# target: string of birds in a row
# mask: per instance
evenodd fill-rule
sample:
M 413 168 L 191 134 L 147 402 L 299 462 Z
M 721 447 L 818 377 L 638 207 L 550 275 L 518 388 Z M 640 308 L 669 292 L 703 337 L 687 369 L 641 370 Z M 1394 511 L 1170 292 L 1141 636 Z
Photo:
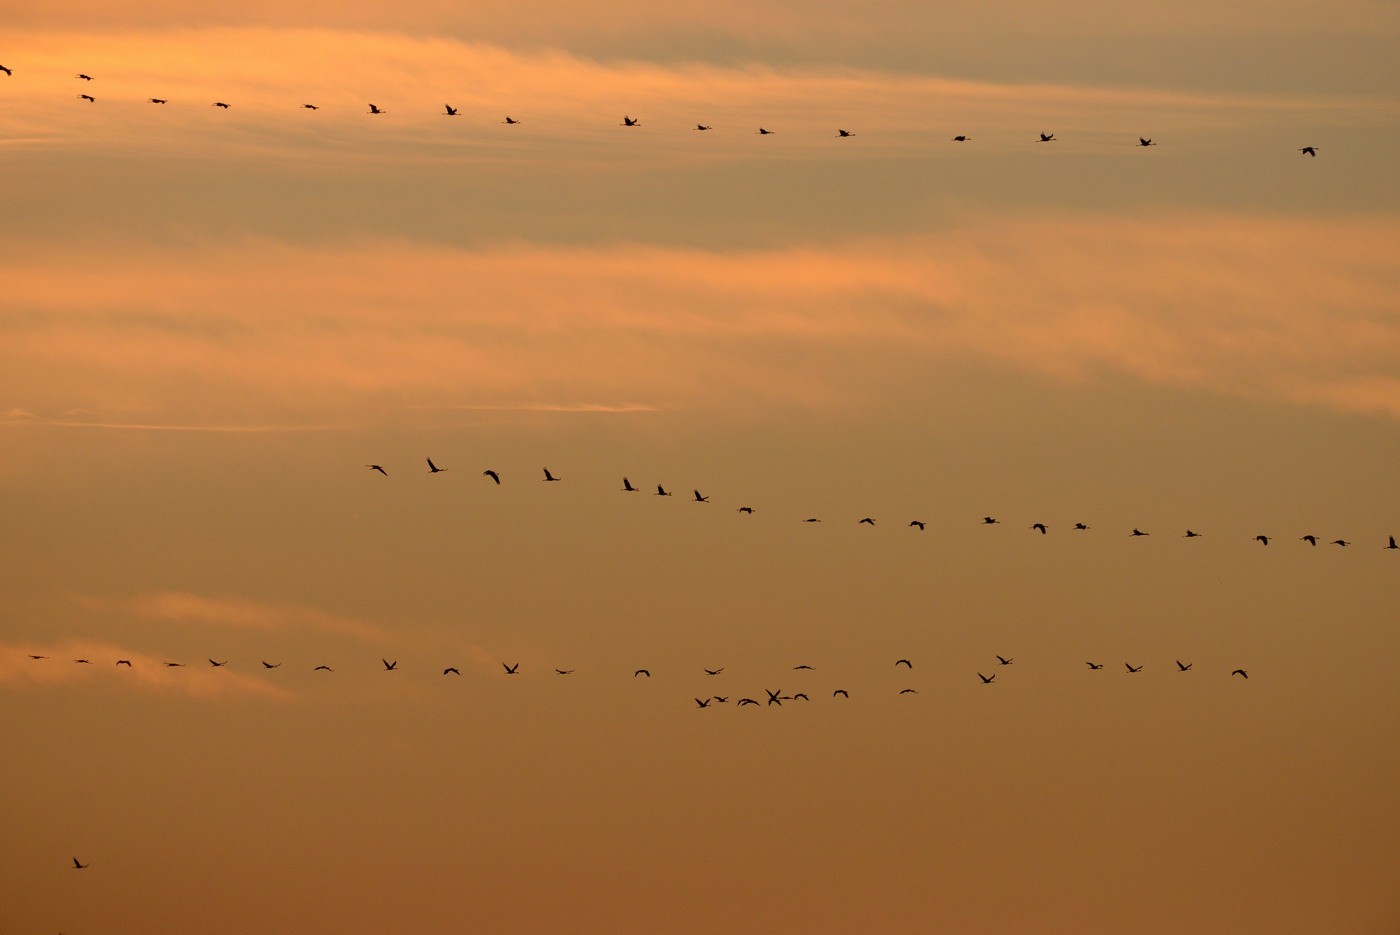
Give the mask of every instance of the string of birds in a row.
M 768 705 L 780 705 L 785 701 L 811 701 L 810 695 L 805 692 L 784 693 L 783 689 L 765 689 Z M 995 654 L 996 666 L 989 666 L 990 675 L 977 670 L 976 674 L 982 685 L 995 685 L 998 671 L 1014 663 L 1014 658 Z M 697 708 L 707 708 L 714 704 L 729 703 L 731 695 L 712 695 L 705 698 L 694 698 Z M 507 676 L 520 675 L 521 663 L 501 663 L 502 675 Z M 381 658 L 382 672 L 399 672 L 399 661 Z M 900 658 L 893 663 L 894 670 L 903 669 L 911 673 L 914 667 L 910 659 Z M 1146 668 L 1146 663 L 1133 664 L 1124 662 L 1125 674 L 1139 674 Z M 1175 659 L 1175 672 L 1189 673 L 1194 671 L 1194 664 Z M 725 666 L 701 669 L 705 676 L 711 678 L 724 676 Z M 636 668 L 631 675 L 633 679 L 652 679 L 650 668 Z M 263 672 L 282 668 L 284 663 L 264 660 L 260 661 Z M 441 676 L 463 676 L 458 666 L 447 666 L 441 669 Z M 230 660 L 218 660 L 210 657 L 206 660 L 211 668 L 229 667 Z M 1107 665 L 1101 662 L 1084 661 L 1088 671 L 1103 671 Z M 574 668 L 556 668 L 552 672 L 557 676 L 572 676 L 578 671 Z M 815 666 L 804 663 L 791 667 L 793 672 L 815 672 Z M 832 689 L 831 697 L 849 699 L 850 692 L 843 688 Z M 160 666 L 171 669 L 186 668 L 185 662 L 164 661 Z M 30 653 L 28 657 L 32 662 L 43 662 L 53 658 L 47 655 Z M 315 672 L 334 673 L 335 669 L 326 663 L 312 667 Z M 737 706 L 760 704 L 753 697 L 738 698 Z M 1242 668 L 1235 668 L 1230 673 L 1231 677 L 1238 676 L 1248 680 L 1248 671 Z M 133 662 L 128 659 L 117 659 L 114 666 L 133 668 Z M 898 691 L 899 695 L 919 694 L 918 688 L 906 687 Z M 94 665 L 90 658 L 73 659 L 74 664 Z
M 643 126 L 640 118 L 624 114 L 620 126 L 634 128 Z M 385 116 L 389 111 L 369 101 L 365 113 L 370 116 Z M 444 103 L 440 116 L 455 117 L 463 115 L 458 107 Z M 1058 140 L 1056 133 L 1040 131 L 1034 141 L 1042 143 L 1054 142 Z M 1139 148 L 1159 145 L 1153 138 L 1139 136 L 1135 145 Z M 837 127 L 834 137 L 840 139 L 856 137 L 855 131 Z M 168 105 L 172 99 L 162 97 L 150 97 L 145 99 L 146 103 L 157 105 Z M 1312 145 L 1297 148 L 1299 152 L 1315 158 L 1319 147 Z M 759 126 L 753 131 L 756 135 L 767 136 L 774 135 L 778 131 L 764 126 Z M 323 105 L 312 103 L 301 103 L 297 109 L 309 111 L 319 111 Z M 227 111 L 233 107 L 230 102 L 219 100 L 207 105 Z M 501 123 L 512 126 L 522 124 L 522 120 L 506 114 Z M 973 138 L 964 132 L 949 138 L 958 143 L 970 142 Z M 89 103 L 97 103 L 97 97 L 84 91 L 76 98 Z M 711 124 L 699 122 L 694 125 L 694 131 L 711 131 L 715 127 Z M 86 82 L 94 81 L 93 76 L 79 72 L 74 78 Z M 10 68 L 0 65 L 0 73 L 10 76 L 14 73 Z
M 1320 542 L 1345 548 L 1353 544 L 1352 540 L 1340 538 L 1330 540 L 1313 534 L 1306 534 L 1297 538 L 1315 548 Z M 628 476 L 623 476 L 620 491 L 626 493 L 642 493 L 642 489 L 633 484 Z M 481 474 L 497 486 L 502 485 L 502 477 L 499 471 L 487 468 Z M 1028 529 L 1043 536 L 1049 535 L 1050 526 L 1042 521 L 1029 524 Z M 710 497 L 697 489 L 692 489 L 691 503 L 710 504 Z M 437 465 L 430 457 L 426 461 L 429 475 L 445 474 L 449 469 Z M 563 478 L 544 466 L 542 482 L 561 483 Z M 1257 534 L 1249 540 L 1268 546 L 1279 537 L 1267 534 Z M 921 532 L 926 530 L 928 523 L 920 519 L 910 519 L 907 526 Z M 1400 551 L 1400 545 L 1394 535 L 1390 535 L 1382 549 Z M 658 483 L 652 496 L 672 497 L 675 493 Z M 1003 525 L 997 517 L 988 515 L 981 518 L 980 525 L 987 526 Z M 1151 533 L 1134 526 L 1127 536 L 1131 538 L 1149 537 Z M 388 471 L 381 464 L 366 464 L 366 468 L 388 478 Z M 856 525 L 875 527 L 877 520 L 869 515 L 855 521 Z M 1194 539 L 1201 538 L 1204 534 L 1188 527 L 1180 538 Z M 1070 529 L 1075 532 L 1087 532 L 1092 528 L 1085 522 L 1075 522 Z M 736 512 L 752 516 L 756 511 L 753 506 L 741 505 L 736 508 Z M 801 521 L 807 524 L 815 524 L 823 522 L 819 517 L 807 517 Z

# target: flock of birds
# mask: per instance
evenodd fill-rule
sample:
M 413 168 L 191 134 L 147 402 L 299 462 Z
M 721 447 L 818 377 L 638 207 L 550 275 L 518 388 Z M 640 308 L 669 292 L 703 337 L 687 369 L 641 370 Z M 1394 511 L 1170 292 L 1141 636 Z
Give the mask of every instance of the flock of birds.
M 643 126 L 640 118 L 625 114 L 620 126 L 632 128 Z M 366 114 L 370 116 L 381 116 L 390 112 L 372 102 L 368 102 Z M 462 115 L 459 108 L 445 102 L 441 116 L 456 117 Z M 1055 133 L 1040 131 L 1035 142 L 1046 143 L 1058 141 Z M 1139 136 L 1135 145 L 1139 148 L 1159 145 L 1152 138 Z M 1299 153 L 1316 158 L 1318 146 L 1309 145 L 1298 148 Z M 155 105 L 168 105 L 171 99 L 162 97 L 148 97 L 145 102 Z M 855 132 L 837 127 L 835 138 L 844 139 L 856 136 Z M 777 131 L 760 125 L 755 131 L 755 135 L 766 136 L 774 135 Z M 949 138 L 958 143 L 970 142 L 973 138 L 963 132 Z M 209 106 L 225 110 L 231 109 L 233 104 L 221 100 L 212 102 Z M 97 97 L 84 91 L 76 97 L 88 103 L 96 103 Z M 312 103 L 301 103 L 298 109 L 316 111 L 321 110 L 321 105 Z M 714 130 L 713 124 L 695 123 L 694 130 L 701 132 Z M 507 125 L 520 125 L 522 121 L 506 114 L 501 123 Z M 80 72 L 74 76 L 78 81 L 93 82 L 94 76 Z M 9 77 L 14 73 L 11 68 L 0 65 L 0 72 Z
M 1329 540 L 1313 534 L 1306 534 L 1297 538 L 1315 548 L 1320 542 L 1345 548 L 1353 544 L 1352 540 L 1341 538 Z M 620 491 L 626 493 L 641 493 L 642 489 L 633 484 L 628 476 L 623 475 Z M 481 473 L 496 486 L 503 484 L 500 471 L 488 468 Z M 1043 522 L 1034 522 L 1026 528 L 1043 536 L 1048 535 L 1051 526 Z M 693 487 L 690 502 L 710 504 L 710 497 Z M 447 472 L 447 468 L 438 466 L 430 457 L 426 459 L 428 473 L 434 475 Z M 560 483 L 563 479 L 544 466 L 542 482 Z M 927 530 L 927 521 L 915 518 L 908 521 L 907 526 L 921 532 Z M 1267 546 L 1278 537 L 1266 534 L 1254 535 L 1251 540 Z M 672 497 L 675 492 L 658 483 L 652 496 Z M 364 465 L 369 470 L 388 477 L 388 470 L 379 463 Z M 980 526 L 1001 525 L 1001 520 L 988 514 L 982 518 Z M 1134 526 L 1127 536 L 1131 538 L 1149 537 L 1151 533 Z M 1202 533 L 1188 527 L 1180 538 L 1194 539 L 1203 537 Z M 1383 549 L 1400 551 L 1395 535 L 1390 535 Z M 877 521 L 870 515 L 856 520 L 856 525 L 875 526 Z M 1070 529 L 1076 532 L 1087 532 L 1092 528 L 1084 522 L 1075 522 Z M 742 505 L 735 508 L 738 513 L 751 515 L 756 512 L 754 506 Z M 808 524 L 822 523 L 819 517 L 807 517 L 801 521 Z

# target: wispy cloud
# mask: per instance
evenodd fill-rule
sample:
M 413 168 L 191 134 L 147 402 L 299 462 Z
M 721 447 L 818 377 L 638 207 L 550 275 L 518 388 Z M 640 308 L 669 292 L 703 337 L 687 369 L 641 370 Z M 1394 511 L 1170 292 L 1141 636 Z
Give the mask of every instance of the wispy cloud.
M 104 410 L 126 416 L 82 421 L 218 426 L 331 424 L 412 407 L 624 412 L 681 408 L 742 409 L 763 401 L 814 407 L 871 405 L 891 376 L 965 360 L 1083 384 L 1121 379 L 1400 419 L 1400 275 L 1388 246 L 1400 238 L 1400 224 L 1389 218 L 1300 218 L 1183 214 L 1149 220 L 1088 215 L 982 222 L 940 233 L 777 250 L 721 252 L 630 246 L 590 249 L 518 245 L 475 251 L 384 241 L 343 249 L 298 248 L 265 242 L 149 253 L 137 247 L 92 253 L 81 277 L 67 276 L 64 261 L 22 256 L 0 260 L 0 357 L 13 407 L 31 413 Z M 227 616 L 260 619 L 248 608 Z
M 331 614 L 315 608 L 292 604 L 269 604 L 235 597 L 198 595 L 186 592 L 171 591 L 145 594 L 127 598 L 102 598 L 83 596 L 74 598 L 80 605 L 91 608 L 118 609 L 144 619 L 208 627 L 225 627 L 273 632 L 314 631 L 342 635 L 370 642 L 383 642 L 387 634 L 379 627 L 358 619 Z
M 16 689 L 99 681 L 103 685 L 207 699 L 234 698 L 260 698 L 272 700 L 287 700 L 295 697 L 292 693 L 263 679 L 229 669 L 200 666 L 167 667 L 165 659 L 110 642 L 86 639 L 72 639 L 38 645 L 0 644 L 0 687 Z M 130 661 L 130 666 L 117 666 L 117 660 Z M 35 661 L 30 654 L 49 657 Z M 84 658 L 89 663 L 77 663 Z

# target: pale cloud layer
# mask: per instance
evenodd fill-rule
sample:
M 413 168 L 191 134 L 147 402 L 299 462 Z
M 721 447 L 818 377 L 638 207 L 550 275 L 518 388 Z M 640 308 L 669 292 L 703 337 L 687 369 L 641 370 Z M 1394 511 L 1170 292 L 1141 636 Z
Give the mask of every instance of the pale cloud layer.
M 1109 385 L 1121 380 L 1400 419 L 1400 277 L 1390 247 L 1400 235 L 1391 218 L 1300 219 L 1184 214 L 1147 220 L 1086 215 L 975 224 L 943 233 L 764 251 L 719 252 L 636 246 L 586 249 L 520 245 L 472 251 L 394 242 L 365 243 L 350 249 L 309 249 L 268 242 L 152 252 L 115 246 L 87 256 L 82 277 L 67 276 L 67 262 L 11 249 L 0 263 L 0 358 L 11 430 L 52 422 L 149 426 L 297 426 L 372 421 L 421 407 L 627 411 L 683 408 L 742 410 L 759 401 L 812 408 L 886 406 L 881 389 L 934 368 L 968 364 L 1034 375 L 1050 381 Z
M 74 601 L 88 609 L 121 611 L 141 619 L 212 628 L 223 627 L 284 634 L 306 632 L 329 633 L 371 642 L 382 642 L 387 634 L 379 627 L 361 620 L 336 615 L 308 606 L 264 603 L 237 597 L 200 595 L 186 592 L 166 591 L 121 598 L 77 597 Z

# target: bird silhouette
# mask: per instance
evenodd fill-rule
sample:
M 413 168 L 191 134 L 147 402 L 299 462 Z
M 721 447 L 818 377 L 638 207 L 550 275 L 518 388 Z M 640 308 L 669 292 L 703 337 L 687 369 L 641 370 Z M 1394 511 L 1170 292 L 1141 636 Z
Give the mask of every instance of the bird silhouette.
M 995 673 L 990 676 L 983 675 L 983 674 L 979 672 L 977 673 L 983 684 L 992 684 L 994 681 L 996 676 Z
M 704 700 L 697 698 L 695 698 L 696 703 L 699 708 L 708 708 L 710 703 L 709 700 Z
M 122 659 L 118 659 L 115 664 L 117 666 L 125 666 L 129 668 L 133 665 L 130 660 Z
M 1136 537 L 1147 536 L 1151 533 L 1144 532 L 1135 527 L 1131 533 L 1130 532 L 1130 537 Z
M 1013 664 L 1014 659 L 1006 658 L 999 655 L 996 655 L 1000 665 L 1004 665 L 1002 666 Z
M 841 697 L 849 698 L 849 695 L 847 691 L 843 689 L 837 689 L 832 692 L 832 697 L 842 696 Z
M 572 674 L 576 671 L 574 669 L 570 669 L 566 670 L 556 668 L 555 672 L 560 675 L 567 675 Z
M 639 118 L 633 118 L 629 116 L 624 116 L 623 126 L 632 127 L 640 126 L 640 122 Z
M 736 706 L 755 705 L 759 704 L 756 700 L 749 698 L 740 699 Z
M 426 462 L 429 468 L 430 473 L 433 474 L 446 471 L 447 469 L 440 468 L 433 462 L 431 458 L 426 458 Z
M 49 658 L 48 656 L 44 655 L 29 654 L 29 658 L 32 660 L 41 660 Z
M 1044 535 L 1048 532 L 1046 524 L 1037 522 L 1039 523 L 1032 524 L 1029 528 L 1037 531 Z
M 508 115 L 507 115 L 502 123 L 509 125 L 517 125 L 521 123 L 521 121 L 515 119 Z
M 1306 541 L 1312 546 L 1316 546 L 1318 541 L 1316 536 L 1310 534 L 1300 537 L 1300 541 Z
M 209 657 L 208 661 L 211 667 L 223 667 L 227 665 L 228 660 L 221 662 L 215 660 Z
M 651 677 L 651 673 L 646 669 L 639 669 L 634 672 L 634 678 L 640 676 L 645 676 L 649 678 Z
M 897 667 L 903 665 L 907 668 L 912 669 L 912 665 L 911 661 L 907 659 L 901 658 L 896 661 L 894 665 Z
M 636 492 L 637 490 L 630 482 L 628 478 L 624 475 L 623 480 L 623 490 L 627 492 Z
M 88 81 L 92 81 L 94 79 L 89 75 L 82 73 L 78 73 L 75 77 L 82 80 Z
M 1192 664 L 1184 664 L 1179 660 L 1175 660 L 1177 666 L 1179 671 L 1184 672 L 1192 670 Z
M 1394 535 L 1390 535 L 1388 538 L 1388 545 L 1383 548 L 1388 550 L 1395 550 L 1400 548 Z
M 847 138 L 852 137 L 855 135 L 851 132 L 843 129 L 838 129 L 837 138 Z
M 266 669 L 274 669 L 279 667 L 282 665 L 281 663 L 273 664 L 263 660 L 261 664 Z
M 1202 535 L 1190 529 L 1187 529 L 1183 537 L 1190 538 L 1194 538 L 1199 537 Z
M 712 670 L 708 669 L 703 669 L 706 675 L 713 676 L 718 675 L 724 671 L 724 667 L 720 667 L 720 668 Z
M 713 696 L 712 701 L 719 703 L 728 703 L 728 696 Z
M 445 675 L 452 674 L 461 675 L 460 670 L 456 667 L 448 667 L 443 670 L 442 674 Z
M 802 521 L 805 523 L 819 523 L 822 521 L 818 518 L 810 517 Z
M 801 664 L 793 667 L 794 670 L 812 670 L 815 668 L 813 666 L 806 664 Z
M 1098 670 L 1104 668 L 1103 664 L 1098 664 L 1091 662 L 1084 663 L 1092 670 Z
M 330 666 L 322 664 L 314 667 L 313 671 L 323 671 L 332 672 L 334 671 Z
M 984 516 L 982 523 L 985 525 L 998 524 L 1000 521 L 994 517 L 988 516 Z
M 368 103 L 369 110 L 369 114 L 374 115 L 379 115 L 387 112 L 382 110 L 373 103 Z
M 709 503 L 709 498 L 703 495 L 697 490 L 693 490 L 694 502 L 705 503 Z
M 1087 525 L 1081 522 L 1074 523 L 1074 529 L 1080 531 L 1088 530 L 1089 528 Z
M 1260 542 L 1266 546 L 1269 544 L 1269 536 L 1260 534 L 1254 537 L 1254 541 Z
M 210 106 L 214 106 L 225 110 L 229 109 L 231 105 L 225 102 L 215 102 Z
M 171 668 L 180 667 L 184 667 L 184 664 L 177 662 L 167 661 L 162 664 L 166 667 Z
M 1140 136 L 1138 146 L 1143 147 L 1158 145 L 1149 138 L 1141 138 Z
M 1053 132 L 1049 134 L 1042 132 L 1039 135 L 1039 142 L 1044 142 L 1055 141 L 1055 136 Z
M 858 521 L 858 525 L 859 524 L 874 526 L 876 521 L 872 518 L 867 516 Z
M 377 464 L 370 464 L 365 466 L 371 470 L 376 471 L 387 477 L 387 471 L 381 466 Z
M 150 98 L 147 102 L 154 104 L 164 104 L 169 103 L 167 99 Z
M 908 525 L 911 527 L 917 527 L 920 531 L 924 531 L 926 526 L 925 522 L 917 520 L 912 520 Z
M 793 694 L 789 700 L 799 700 L 810 701 L 809 697 L 806 693 L 798 692 Z
M 0 71 L 4 72 L 7 77 L 12 75 L 12 70 L 6 66 L 0 65 Z
M 710 125 L 697 124 L 695 128 L 698 131 L 706 131 L 712 129 Z
M 1346 547 L 1350 545 L 1350 541 L 1342 539 L 1334 540 L 1329 544 L 1335 544 L 1342 547 Z
M 80 94 L 79 98 L 91 103 L 95 101 L 95 97 L 88 94 Z
M 506 674 L 518 674 L 519 662 L 512 666 L 502 663 L 504 669 Z
M 445 110 L 445 115 L 450 116 L 458 116 L 458 110 L 450 105 L 444 104 Z
M 771 135 L 776 131 L 769 130 L 765 128 L 760 127 L 757 132 L 758 135 Z
M 382 662 L 386 671 L 394 671 L 398 665 L 397 660 L 391 662 L 385 659 L 381 659 Z
M 1129 673 L 1133 673 L 1140 672 L 1143 666 L 1134 667 L 1130 664 L 1125 663 L 1125 667 Z
M 907 688 L 902 690 L 899 694 L 918 694 L 917 690 L 911 688 Z
M 1311 157 L 1316 157 L 1317 154 L 1315 146 L 1306 146 L 1299 149 L 1299 152 L 1307 155 Z
M 74 857 L 73 860 L 74 869 L 80 870 L 89 868 L 89 864 L 85 864 L 80 862 L 78 858 Z
M 742 506 L 737 508 L 737 512 L 745 513 L 750 515 L 754 513 L 754 509 L 749 506 Z
M 671 492 L 665 490 L 663 485 L 658 484 L 657 487 L 656 496 L 672 496 Z
M 1246 679 L 1249 677 L 1247 671 L 1240 669 L 1236 669 L 1231 672 L 1231 676 L 1238 675 Z
M 543 470 L 544 476 L 543 481 L 548 482 L 557 482 L 561 479 L 554 476 L 546 466 Z
M 482 472 L 482 476 L 490 477 L 497 486 L 501 483 L 499 474 L 494 470 L 488 469 Z
M 965 142 L 971 140 L 970 136 L 960 134 L 952 138 L 951 137 L 952 141 L 961 142 Z
M 85 664 L 92 665 L 91 661 L 85 658 L 74 659 L 74 664 Z
M 319 109 L 318 105 L 308 103 L 304 103 L 301 107 L 302 109 L 306 109 L 314 111 Z

